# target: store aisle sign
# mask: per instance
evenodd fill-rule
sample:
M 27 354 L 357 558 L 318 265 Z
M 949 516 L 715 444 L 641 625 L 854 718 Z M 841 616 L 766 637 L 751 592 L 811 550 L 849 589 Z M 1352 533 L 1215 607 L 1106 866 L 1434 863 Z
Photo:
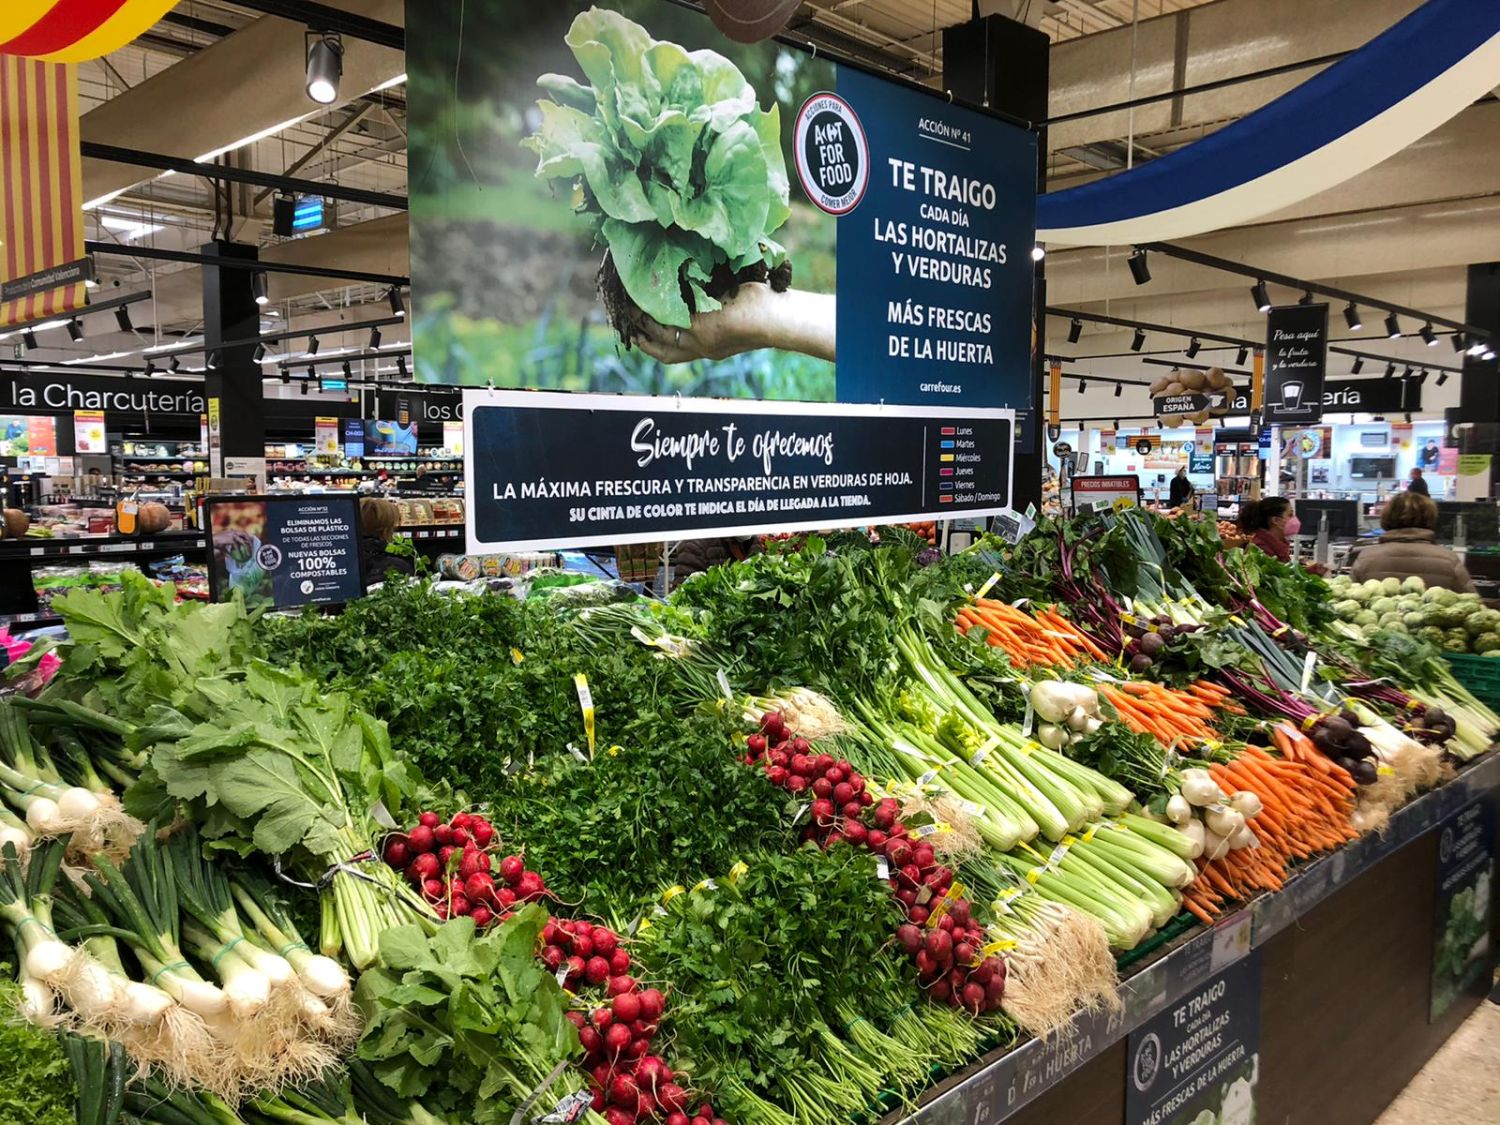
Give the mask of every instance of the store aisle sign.
M 1325 303 L 1273 307 L 1267 314 L 1267 346 L 1265 354 L 1266 385 L 1263 421 L 1270 425 L 1302 424 L 1319 421 L 1323 414 L 1328 332 L 1328 307 Z
M 284 609 L 349 602 L 363 594 L 359 549 L 359 496 L 319 494 L 313 495 L 208 497 L 203 501 L 204 523 L 209 532 L 209 575 L 212 601 L 226 601 L 236 592 L 244 597 L 247 607 Z
M 1495 857 L 1495 812 L 1487 796 L 1463 808 L 1448 820 L 1439 831 L 1434 946 L 1429 1021 L 1438 1020 L 1458 996 L 1483 975 L 1487 979 L 1493 956 L 1490 925 Z
M 1255 1095 L 1259 1076 L 1260 988 L 1260 955 L 1253 951 L 1187 994 L 1182 1000 L 1156 1015 L 1128 1037 L 1125 1125 L 1193 1125 L 1211 1120 L 1217 1125 L 1251 1125 L 1255 1120 Z
M 1010 505 L 1014 413 L 995 409 L 883 408 L 877 405 L 764 403 L 601 395 L 539 395 L 523 391 L 466 391 L 464 430 L 468 543 L 470 553 L 542 549 L 749 534 L 766 530 L 808 530 L 1000 513 Z
M 206 408 L 202 381 L 194 382 L 161 378 L 150 382 L 90 375 L 51 375 L 11 371 L 0 373 L 0 409 L 31 413 L 85 410 L 138 413 L 146 415 L 196 415 Z

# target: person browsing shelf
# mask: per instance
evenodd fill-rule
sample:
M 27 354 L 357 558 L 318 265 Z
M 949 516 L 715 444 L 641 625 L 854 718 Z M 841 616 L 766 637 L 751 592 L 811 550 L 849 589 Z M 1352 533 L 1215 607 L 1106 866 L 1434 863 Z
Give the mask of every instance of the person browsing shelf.
M 1290 562 L 1292 555 L 1291 538 L 1300 532 L 1301 525 L 1293 510 L 1291 501 L 1285 497 L 1276 496 L 1258 500 L 1242 501 L 1238 521 L 1240 530 L 1254 546 L 1282 562 Z
M 1430 587 L 1441 587 L 1461 593 L 1474 592 L 1474 583 L 1462 561 L 1453 550 L 1436 542 L 1437 504 L 1426 495 L 1409 489 L 1390 497 L 1381 514 L 1382 534 L 1378 541 L 1358 551 L 1350 568 L 1353 581 L 1418 576 Z

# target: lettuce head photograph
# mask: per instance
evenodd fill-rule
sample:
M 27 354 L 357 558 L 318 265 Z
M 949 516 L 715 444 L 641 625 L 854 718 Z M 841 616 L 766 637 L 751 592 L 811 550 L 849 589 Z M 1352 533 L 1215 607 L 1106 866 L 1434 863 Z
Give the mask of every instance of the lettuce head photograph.
M 790 121 L 808 96 L 833 86 L 833 64 L 777 42 L 741 45 L 722 36 L 702 14 L 664 0 L 630 0 L 606 6 L 563 2 L 518 15 L 518 6 L 415 6 L 410 44 L 412 271 L 417 374 L 425 382 L 505 387 L 829 401 L 834 398 L 836 219 L 812 207 L 791 181 Z

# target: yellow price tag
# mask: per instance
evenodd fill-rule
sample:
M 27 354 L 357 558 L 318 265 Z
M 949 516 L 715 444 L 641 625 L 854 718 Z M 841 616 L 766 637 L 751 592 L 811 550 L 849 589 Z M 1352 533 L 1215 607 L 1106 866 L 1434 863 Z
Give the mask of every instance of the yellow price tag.
M 988 593 L 999 581 L 1001 576 L 998 571 L 992 574 L 981 586 L 975 596 L 975 600 L 983 599 Z
M 574 677 L 575 687 L 583 717 L 585 731 L 588 743 L 590 757 L 594 755 L 595 745 L 595 715 L 594 704 L 586 675 L 578 672 Z
M 517 648 L 512 646 L 510 653 L 513 664 L 518 666 L 524 661 L 524 654 Z

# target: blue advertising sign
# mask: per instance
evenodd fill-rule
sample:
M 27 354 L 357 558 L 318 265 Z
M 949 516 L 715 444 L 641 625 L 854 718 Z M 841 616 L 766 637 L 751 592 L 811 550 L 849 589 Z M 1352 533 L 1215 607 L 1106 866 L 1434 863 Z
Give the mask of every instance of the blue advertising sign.
M 1130 1035 L 1127 1059 L 1125 1125 L 1180 1125 L 1211 1120 L 1222 1125 L 1252 1125 L 1255 1119 L 1255 1091 L 1259 1076 L 1260 986 L 1260 954 L 1253 951 L 1185 995 Z
M 411 207 L 415 366 L 418 381 L 482 387 L 792 401 L 1031 409 L 1036 134 L 923 88 L 844 65 L 787 42 L 731 42 L 695 7 L 669 0 L 559 0 L 545 5 L 410 5 L 407 29 L 412 161 Z
M 209 576 L 212 601 L 226 601 L 236 592 L 244 597 L 247 607 L 285 609 L 317 604 L 341 604 L 364 594 L 359 551 L 359 497 L 352 495 L 317 494 L 313 495 L 207 497 L 203 502 L 204 520 L 209 533 Z

